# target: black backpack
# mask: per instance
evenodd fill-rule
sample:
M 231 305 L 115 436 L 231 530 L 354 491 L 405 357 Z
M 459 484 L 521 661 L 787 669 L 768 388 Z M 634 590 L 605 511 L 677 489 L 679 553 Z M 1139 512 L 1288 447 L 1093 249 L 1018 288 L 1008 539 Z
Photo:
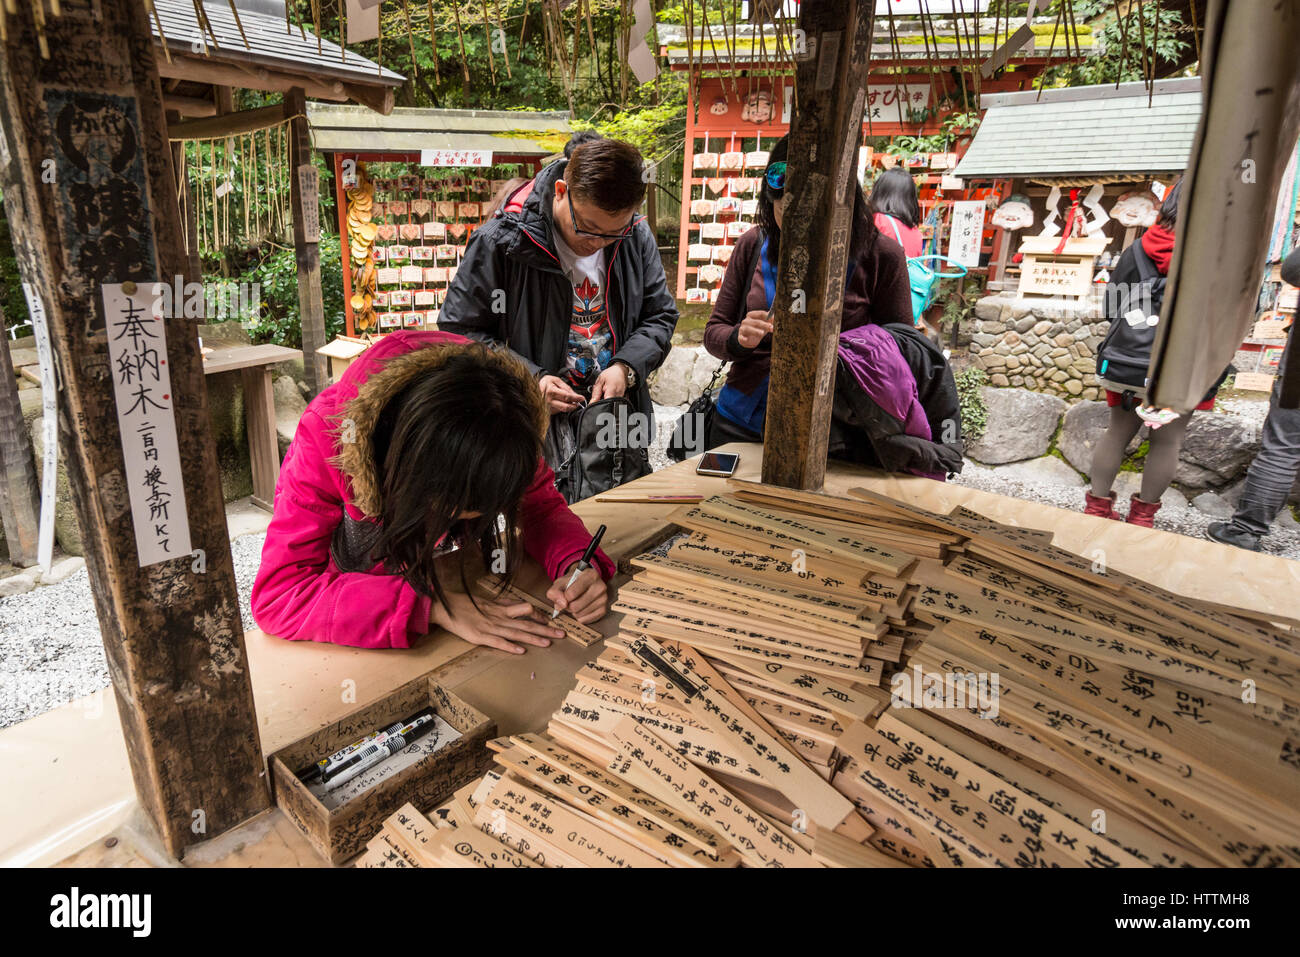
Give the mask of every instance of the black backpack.
M 1143 249 L 1140 240 L 1131 245 L 1140 280 L 1136 282 L 1108 284 L 1105 291 L 1105 315 L 1111 324 L 1097 352 L 1097 376 L 1114 384 L 1145 391 L 1156 330 L 1166 285 L 1166 278 L 1160 274 Z
M 654 435 L 645 436 L 647 445 L 633 444 L 641 417 L 626 397 L 605 398 L 569 412 L 552 414 L 544 445 L 545 458 L 555 473 L 557 489 L 570 504 L 652 473 L 647 449 Z

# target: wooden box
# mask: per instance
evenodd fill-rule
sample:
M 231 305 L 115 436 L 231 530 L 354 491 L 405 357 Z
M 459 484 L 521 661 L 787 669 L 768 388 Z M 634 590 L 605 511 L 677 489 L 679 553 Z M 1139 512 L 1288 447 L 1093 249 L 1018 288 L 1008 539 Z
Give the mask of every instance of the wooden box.
M 317 354 L 326 356 L 328 364 L 331 382 L 338 382 L 350 364 L 363 352 L 368 348 L 371 343 L 360 339 L 339 336 L 331 342 L 317 349 Z
M 425 675 L 270 755 L 269 761 L 276 803 L 322 856 L 337 865 L 363 850 L 366 844 L 380 829 L 385 819 L 408 801 L 425 813 L 452 796 L 459 787 L 482 776 L 493 764 L 486 742 L 497 735 L 495 722 L 431 679 L 431 675 Z M 428 706 L 463 735 L 334 809 L 327 808 L 296 775 L 296 771 L 382 727 Z

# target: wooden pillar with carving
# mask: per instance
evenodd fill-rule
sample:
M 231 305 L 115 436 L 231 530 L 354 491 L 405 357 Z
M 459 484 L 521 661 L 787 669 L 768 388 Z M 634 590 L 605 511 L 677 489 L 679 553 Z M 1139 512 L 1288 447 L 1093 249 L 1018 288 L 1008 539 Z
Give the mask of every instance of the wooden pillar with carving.
M 839 335 L 857 181 L 857 151 L 861 141 L 873 15 L 872 0 L 808 0 L 801 5 L 799 24 L 803 53 L 796 52 L 797 107 L 789 135 L 788 176 L 776 291 L 770 385 L 766 417 L 762 478 L 765 483 L 806 490 L 820 489 L 824 480 L 836 367 L 836 348 Z
M 153 41 L 145 7 L 136 0 L 99 0 L 95 4 L 65 3 L 59 16 L 45 18 L 41 44 L 29 4 L 6 16 L 6 40 L 0 50 L 0 115 L 5 205 L 24 282 L 31 284 L 45 316 L 62 387 L 58 396 L 60 436 L 84 541 L 90 582 L 138 797 L 173 856 L 270 806 L 258 730 L 196 330 L 177 302 L 158 320 L 150 308 L 126 321 L 104 304 L 114 293 L 152 295 L 153 283 L 186 274 L 185 251 Z M 161 442 L 155 445 L 124 426 L 135 410 L 117 400 L 122 384 L 140 389 Z M 149 448 L 167 456 L 168 495 L 184 509 L 138 508 L 143 483 L 158 491 Z M 128 334 L 140 342 L 133 369 L 110 360 Z M 164 523 L 166 538 L 141 531 Z

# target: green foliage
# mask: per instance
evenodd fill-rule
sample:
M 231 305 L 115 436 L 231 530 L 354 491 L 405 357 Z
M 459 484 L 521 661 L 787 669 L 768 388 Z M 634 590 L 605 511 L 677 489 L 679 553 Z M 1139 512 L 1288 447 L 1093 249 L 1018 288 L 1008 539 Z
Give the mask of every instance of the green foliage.
M 945 283 L 948 288 L 943 304 L 940 325 L 945 330 L 954 328 L 974 315 L 975 303 L 984 291 L 985 283 L 984 276 L 968 275 L 961 280 L 952 280 Z
M 239 276 L 239 282 L 259 283 L 261 296 L 259 316 L 244 323 L 254 343 L 269 343 L 301 349 L 301 319 L 299 309 L 296 259 L 293 249 L 279 248 L 270 252 Z M 345 319 L 341 252 L 337 235 L 323 235 L 320 242 L 321 282 L 327 342 L 344 331 Z
M 4 329 L 0 329 L 0 335 L 7 335 L 6 331 L 28 321 L 28 313 L 9 228 L 2 204 L 0 204 L 0 305 L 3 309 L 4 319 Z M 30 336 L 30 330 L 25 328 L 23 332 Z
M 906 157 L 922 154 L 950 152 L 957 137 L 973 135 L 980 123 L 980 115 L 977 111 L 953 113 L 942 122 L 940 132 L 931 134 L 905 135 L 896 136 L 886 148 L 885 153 Z M 918 124 L 924 123 L 930 114 L 928 110 L 927 113 L 915 119 Z
M 958 393 L 963 436 L 968 442 L 975 441 L 983 435 L 987 427 L 988 413 L 981 390 L 988 382 L 988 376 L 983 370 L 976 367 L 969 367 L 954 375 Z
M 1115 9 L 1117 4 L 1104 0 L 1073 0 L 1073 10 L 1076 23 L 1101 17 L 1096 36 L 1100 43 L 1100 51 L 1079 63 L 1053 67 L 1046 72 L 1045 86 L 1060 87 L 1139 81 L 1144 80 L 1143 59 L 1155 56 L 1157 72 L 1179 60 L 1192 42 L 1183 31 L 1184 21 L 1182 13 L 1165 3 L 1130 4 L 1131 15 L 1126 18 L 1127 27 L 1122 26 Z M 1054 15 L 1060 0 L 1048 8 L 1046 15 Z
M 660 78 L 658 88 L 659 102 L 654 102 L 655 82 L 642 85 L 634 91 L 634 105 L 613 113 L 606 119 L 590 122 L 578 120 L 572 124 L 576 129 L 594 128 L 604 136 L 624 140 L 637 147 L 649 163 L 657 163 L 684 143 L 688 91 L 684 74 L 674 73 Z

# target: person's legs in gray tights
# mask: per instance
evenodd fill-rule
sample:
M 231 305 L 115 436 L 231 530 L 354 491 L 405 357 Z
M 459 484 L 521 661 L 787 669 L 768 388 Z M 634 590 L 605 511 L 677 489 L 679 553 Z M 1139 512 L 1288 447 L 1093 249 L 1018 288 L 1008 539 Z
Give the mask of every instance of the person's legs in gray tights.
M 1124 458 L 1127 445 L 1137 433 L 1143 423 L 1135 411 L 1127 411 L 1120 406 L 1112 406 L 1110 410 L 1110 420 L 1107 430 L 1099 441 L 1094 453 L 1090 476 L 1092 494 L 1102 498 L 1111 497 L 1113 484 Z
M 1148 453 L 1145 459 L 1139 497 L 1143 502 L 1157 503 L 1172 481 L 1190 418 L 1188 414 L 1150 432 Z M 1109 427 L 1099 442 L 1094 453 L 1091 476 L 1092 494 L 1103 498 L 1111 496 L 1114 482 L 1125 456 L 1125 449 L 1144 423 L 1135 411 L 1128 411 L 1119 406 L 1112 406 Z

